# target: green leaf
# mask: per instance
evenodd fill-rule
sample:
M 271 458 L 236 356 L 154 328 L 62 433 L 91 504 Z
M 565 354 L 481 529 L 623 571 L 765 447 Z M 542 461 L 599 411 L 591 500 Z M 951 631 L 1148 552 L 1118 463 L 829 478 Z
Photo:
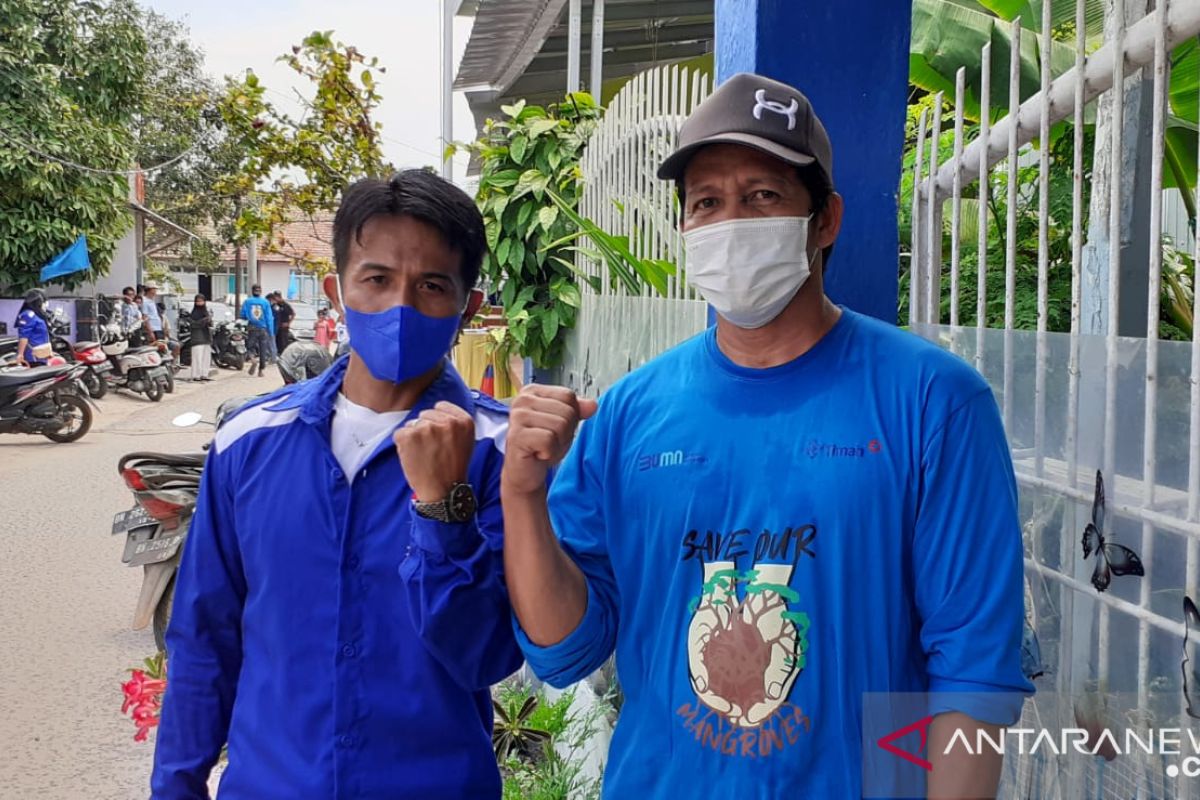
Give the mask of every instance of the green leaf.
M 529 144 L 528 138 L 523 135 L 517 135 L 512 140 L 510 144 L 510 156 L 515 163 L 520 164 L 524 162 L 526 151 Z
M 501 233 L 501 227 L 498 220 L 493 220 L 486 225 L 486 236 L 487 246 L 490 251 L 495 251 L 498 244 Z
M 503 113 L 511 118 L 517 118 L 525 107 L 527 102 L 523 99 L 512 105 L 505 105 L 501 106 L 501 110 Z
M 492 175 L 485 178 L 483 182 L 490 186 L 498 188 L 506 188 L 516 185 L 522 176 L 519 170 L 513 169 L 497 172 Z
M 517 295 L 512 307 L 518 309 L 522 309 L 531 302 L 536 292 L 536 286 L 525 286 Z
M 500 243 L 496 251 L 496 257 L 498 262 L 502 266 L 508 262 L 508 257 L 512 248 L 512 246 L 515 240 L 511 238 L 505 237 Z
M 581 294 L 579 288 L 572 283 L 564 281 L 555 295 L 558 300 L 563 303 L 574 308 L 579 308 L 581 304 Z
M 558 210 L 556 206 L 550 205 L 540 209 L 538 213 L 538 221 L 542 228 L 547 231 L 554 225 L 558 218 Z
M 517 217 L 517 225 L 524 227 L 528 221 L 534 209 L 533 203 L 527 202 L 521 205 L 521 207 Z
M 519 271 L 524 260 L 526 249 L 524 243 L 518 239 L 509 239 L 513 243 L 509 255 L 508 262 L 514 271 Z
M 557 311 L 551 307 L 541 318 L 542 338 L 544 345 L 548 347 L 554 340 L 558 332 L 560 325 Z
M 506 282 L 501 293 L 501 303 L 504 308 L 511 308 L 513 305 L 513 299 L 517 289 L 517 283 L 511 280 Z
M 535 139 L 559 126 L 559 120 L 553 119 L 542 119 L 531 122 L 528 127 L 529 135 L 530 139 Z

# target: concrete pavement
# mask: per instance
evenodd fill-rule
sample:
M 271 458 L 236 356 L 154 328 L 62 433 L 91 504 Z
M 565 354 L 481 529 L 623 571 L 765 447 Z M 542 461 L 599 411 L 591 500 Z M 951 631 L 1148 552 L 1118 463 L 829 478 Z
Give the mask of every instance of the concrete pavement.
M 133 722 L 121 715 L 121 685 L 130 670 L 156 651 L 152 632 L 130 630 L 142 573 L 121 564 L 123 538 L 110 535 L 112 515 L 132 506 L 133 497 L 115 472 L 119 457 L 133 450 L 196 451 L 213 434 L 210 425 L 179 431 L 169 421 L 185 411 L 198 411 L 211 420 L 219 403 L 229 397 L 267 392 L 283 383 L 271 366 L 263 378 L 221 370 L 212 384 L 177 383 L 176 393 L 155 404 L 140 396 L 110 393 L 102 400 L 91 431 L 78 443 L 62 445 L 32 436 L 0 436 L 0 659 L 0 799 L 79 800 L 133 800 L 147 797 L 154 742 L 135 743 Z

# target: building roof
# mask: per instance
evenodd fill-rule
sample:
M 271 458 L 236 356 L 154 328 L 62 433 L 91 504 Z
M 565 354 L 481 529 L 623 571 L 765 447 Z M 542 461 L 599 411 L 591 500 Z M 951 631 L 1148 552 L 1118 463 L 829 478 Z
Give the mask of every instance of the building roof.
M 537 105 L 561 100 L 567 89 L 568 26 L 568 0 L 463 0 L 458 14 L 475 16 L 475 22 L 454 83 L 455 89 L 465 92 L 479 129 L 487 117 L 497 117 L 499 106 L 522 98 Z M 624 78 L 658 65 L 693 58 L 714 50 L 714 0 L 605 0 L 604 15 L 603 82 Z M 582 4 L 580 74 L 583 87 L 599 98 L 603 92 L 586 85 L 590 72 L 592 16 L 593 2 L 586 0 Z
M 302 263 L 323 260 L 333 261 L 332 230 L 333 214 L 321 214 L 310 217 L 306 215 L 276 227 L 270 246 L 259 245 L 258 260 L 265 263 Z M 159 260 L 185 263 L 191 259 L 185 243 L 165 249 L 154 256 Z M 231 265 L 235 263 L 235 248 L 226 244 L 221 251 L 221 263 Z M 216 230 L 211 226 L 198 226 L 195 232 L 209 240 L 217 239 Z M 247 259 L 244 247 L 242 253 L 243 262 Z

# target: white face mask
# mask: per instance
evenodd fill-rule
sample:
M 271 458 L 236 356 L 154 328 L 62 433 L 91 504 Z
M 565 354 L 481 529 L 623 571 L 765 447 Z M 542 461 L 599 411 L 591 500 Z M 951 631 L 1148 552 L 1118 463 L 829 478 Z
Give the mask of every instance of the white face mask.
M 687 279 L 719 314 L 735 326 L 746 329 L 760 328 L 775 319 L 795 296 L 809 277 L 808 234 L 810 217 L 777 217 L 731 220 L 704 226 L 684 233 Z

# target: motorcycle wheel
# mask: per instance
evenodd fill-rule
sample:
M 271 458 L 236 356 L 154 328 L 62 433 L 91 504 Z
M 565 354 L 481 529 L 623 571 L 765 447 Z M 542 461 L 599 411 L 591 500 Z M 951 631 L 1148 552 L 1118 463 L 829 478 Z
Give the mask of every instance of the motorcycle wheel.
M 100 399 L 106 395 L 108 387 L 107 382 L 102 376 L 89 369 L 84 378 L 84 384 L 90 397 L 94 399 Z
M 175 378 L 174 369 L 169 367 L 167 371 L 167 376 L 164 382 L 164 391 L 168 394 L 173 394 L 175 390 Z
M 165 636 L 173 608 L 173 599 L 175 587 L 175 581 L 173 577 L 167 586 L 154 611 L 152 624 L 155 641 L 160 652 L 166 652 Z
M 163 383 L 157 379 L 149 382 L 145 390 L 146 397 L 153 402 L 159 402 L 162 398 L 164 391 Z
M 90 429 L 93 419 L 91 407 L 84 399 L 72 394 L 59 396 L 58 403 L 59 416 L 70 420 L 65 427 L 57 431 L 44 433 L 45 437 L 57 443 L 71 443 L 83 437 Z
M 240 371 L 244 368 L 245 362 L 244 356 L 239 353 L 232 353 L 228 358 L 228 363 L 230 368 L 236 371 Z

